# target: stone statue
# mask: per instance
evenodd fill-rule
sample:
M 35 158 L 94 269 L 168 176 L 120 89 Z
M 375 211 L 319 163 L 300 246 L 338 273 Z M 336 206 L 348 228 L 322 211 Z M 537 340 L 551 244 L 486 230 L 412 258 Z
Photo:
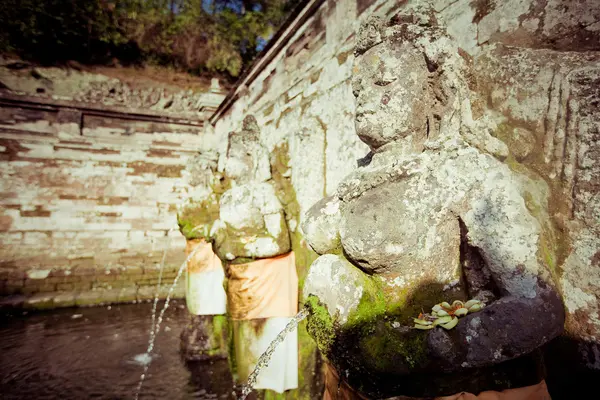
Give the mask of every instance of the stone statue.
M 269 154 L 259 141 L 259 129 L 254 116 L 248 116 L 244 119 L 242 131 L 230 133 L 228 148 L 225 161 L 225 174 L 232 187 L 225 192 L 220 199 L 220 218 L 214 232 L 215 250 L 221 259 L 232 264 L 244 263 L 257 258 L 273 257 L 290 252 L 291 248 L 283 207 L 276 194 L 276 190 L 271 181 Z
M 220 261 L 213 252 L 210 233 L 215 222 L 219 216 L 219 197 L 223 190 L 223 176 L 217 169 L 218 153 L 211 151 L 206 151 L 189 158 L 184 174 L 187 201 L 178 208 L 178 222 L 181 232 L 186 239 L 186 255 L 193 253 L 186 267 L 186 301 L 190 319 L 182 333 L 181 348 L 184 359 L 189 361 L 226 358 L 228 349 L 227 339 L 226 296 L 223 286 L 224 272 Z
M 250 115 L 245 117 L 241 131 L 229 133 L 227 153 L 220 161 L 223 168 L 226 189 L 220 197 L 218 218 L 212 227 L 210 235 L 215 253 L 221 260 L 225 269 L 227 300 L 227 311 L 232 327 L 236 380 L 244 384 L 257 363 L 259 357 L 275 337 L 298 311 L 298 279 L 284 206 L 280 200 L 278 186 L 271 174 L 270 154 L 260 141 L 260 132 L 256 119 Z M 298 334 L 290 334 L 275 352 L 269 366 L 262 370 L 254 388 L 273 390 L 280 393 L 298 387 Z
M 361 166 L 340 184 L 335 195 L 322 199 L 309 210 L 302 227 L 309 245 L 321 255 L 311 266 L 303 291 L 311 311 L 307 328 L 341 380 L 363 395 L 378 398 L 401 395 L 421 397 L 447 395 L 463 391 L 474 393 L 535 385 L 543 379 L 536 349 L 563 332 L 565 313 L 550 264 L 553 236 L 545 231 L 547 186 L 515 171 L 502 161 L 510 156 L 506 144 L 489 134 L 492 124 L 484 115 L 476 119 L 471 105 L 478 100 L 469 86 L 473 71 L 428 9 L 404 10 L 386 23 L 374 17 L 360 29 L 352 82 L 356 103 L 356 132 L 372 150 Z M 453 329 L 436 328 L 424 331 L 413 328 L 413 319 L 442 301 L 479 299 L 485 308 L 461 318 Z

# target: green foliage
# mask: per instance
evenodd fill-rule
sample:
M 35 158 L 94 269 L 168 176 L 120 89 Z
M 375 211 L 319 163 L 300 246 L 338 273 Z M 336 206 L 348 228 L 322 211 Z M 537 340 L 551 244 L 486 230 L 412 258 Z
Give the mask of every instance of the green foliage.
M 259 48 L 280 25 L 297 0 L 116 0 L 3 0 L 0 4 L 0 51 L 17 54 L 22 58 L 48 64 L 52 64 L 75 60 L 86 63 L 112 63 L 139 64 L 146 63 L 172 66 L 178 69 L 198 74 L 218 72 L 233 77 L 238 76 L 258 54 Z

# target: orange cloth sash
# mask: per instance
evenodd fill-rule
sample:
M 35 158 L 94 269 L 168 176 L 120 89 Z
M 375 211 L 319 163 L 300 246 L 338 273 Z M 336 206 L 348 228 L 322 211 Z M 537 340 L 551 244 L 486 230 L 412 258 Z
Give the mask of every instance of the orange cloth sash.
M 292 252 L 280 256 L 258 260 L 245 264 L 230 264 L 227 268 L 227 288 L 228 310 L 233 320 L 245 320 L 275 317 L 291 317 L 296 315 L 298 311 L 298 279 L 296 271 L 294 253 Z
M 203 239 L 194 239 L 186 242 L 186 255 L 189 255 L 197 246 L 198 248 L 188 263 L 187 268 L 188 273 L 197 273 L 207 271 L 211 271 L 217 269 L 222 268 L 221 260 L 213 252 L 211 243 L 207 242 Z

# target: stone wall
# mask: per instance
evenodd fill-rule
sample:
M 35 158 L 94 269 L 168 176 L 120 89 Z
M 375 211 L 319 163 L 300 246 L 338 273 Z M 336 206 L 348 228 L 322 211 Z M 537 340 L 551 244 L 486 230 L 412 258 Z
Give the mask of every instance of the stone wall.
M 171 282 L 184 258 L 185 241 L 179 232 L 176 215 L 178 206 L 188 195 L 181 177 L 187 158 L 214 146 L 210 136 L 205 134 L 201 114 L 162 112 L 141 108 L 31 96 L 5 91 L 0 94 L 0 243 L 0 296 L 12 295 L 4 300 L 5 305 L 40 308 L 147 300 L 153 298 L 163 251 L 170 241 L 163 282 Z M 184 297 L 184 282 L 183 278 L 175 291 L 176 297 Z M 164 287 L 160 297 L 167 295 Z
M 225 139 L 228 132 L 238 130 L 245 115 L 253 114 L 261 129 L 262 144 L 270 151 L 283 143 L 287 143 L 292 174 L 291 178 L 302 213 L 322 197 L 333 192 L 342 178 L 357 166 L 358 160 L 367 154 L 369 148 L 357 139 L 354 129 L 354 102 L 350 82 L 353 60 L 355 33 L 363 20 L 373 13 L 388 13 L 396 6 L 396 2 L 376 1 L 315 1 L 309 2 L 288 28 L 279 33 L 268 50 L 239 83 L 211 118 L 216 134 Z
M 273 39 L 271 46 L 238 83 L 210 119 L 218 136 L 225 139 L 228 132 L 238 130 L 245 115 L 254 114 L 259 124 L 263 142 L 270 151 L 283 142 L 289 142 L 293 183 L 303 212 L 326 194 L 332 194 L 341 179 L 357 166 L 357 160 L 367 155 L 368 149 L 356 136 L 354 126 L 354 102 L 350 82 L 354 57 L 355 34 L 363 21 L 373 15 L 389 18 L 398 8 L 417 3 L 431 4 L 439 18 L 448 26 L 448 32 L 467 56 L 474 57 L 494 43 L 560 51 L 574 50 L 578 51 L 597 50 L 600 39 L 600 10 L 596 2 L 518 0 L 495 3 L 483 1 L 407 1 L 390 2 L 370 0 L 321 1 L 309 1 L 290 26 Z M 220 153 L 225 148 L 227 141 L 222 139 Z
M 104 107 L 118 107 L 130 110 L 134 109 L 158 112 L 165 115 L 185 116 L 192 119 L 209 117 L 223 99 L 222 89 L 217 79 L 213 79 L 209 86 L 206 80 L 170 70 L 148 67 L 143 69 L 129 68 L 90 67 L 71 62 L 67 67 L 44 67 L 0 55 L 0 91 L 31 96 L 41 100 L 62 101 L 73 101 L 86 104 L 94 104 Z
M 372 14 L 388 19 L 397 8 L 419 3 L 433 7 L 432 16 L 445 25 L 453 46 L 471 71 L 468 81 L 472 122 L 478 135 L 500 139 L 503 143 L 496 149 L 487 148 L 473 136 L 473 145 L 501 160 L 512 170 L 537 183 L 526 196 L 527 208 L 546 223 L 540 236 L 539 246 L 559 285 L 567 311 L 566 335 L 551 345 L 564 341 L 557 349 L 569 353 L 553 360 L 555 379 L 564 373 L 585 374 L 584 369 L 600 371 L 600 327 L 598 316 L 600 309 L 599 220 L 598 81 L 600 41 L 600 5 L 597 1 L 511 0 L 499 2 L 466 0 L 385 2 L 384 1 L 307 1 L 304 8 L 288 26 L 276 36 L 263 56 L 236 86 L 211 118 L 216 136 L 221 138 L 220 154 L 225 154 L 227 132 L 239 130 L 244 116 L 255 115 L 261 130 L 261 141 L 271 152 L 283 143 L 287 144 L 291 169 L 290 176 L 302 214 L 322 196 L 333 194 L 340 180 L 356 167 L 359 159 L 367 154 L 368 148 L 359 141 L 354 128 L 355 109 L 350 80 L 354 58 L 355 33 L 362 22 Z M 570 359 L 572 371 L 566 371 L 560 360 Z M 434 55 L 438 49 L 428 48 Z

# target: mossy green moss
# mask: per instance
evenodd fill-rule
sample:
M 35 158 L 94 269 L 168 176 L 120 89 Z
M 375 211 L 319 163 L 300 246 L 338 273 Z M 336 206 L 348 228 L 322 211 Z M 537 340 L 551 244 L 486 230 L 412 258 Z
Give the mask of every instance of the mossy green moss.
M 247 246 L 248 238 L 253 237 L 258 239 L 263 238 L 272 239 L 276 243 L 281 254 L 287 253 L 291 247 L 289 235 L 283 234 L 276 237 L 269 235 L 265 228 L 256 229 L 249 227 L 242 229 L 235 229 L 226 223 L 215 233 L 214 242 L 214 251 L 221 260 L 228 260 L 227 255 L 230 254 L 237 257 L 229 263 L 236 264 L 246 263 L 255 260 Z M 280 228 L 281 232 L 287 232 L 287 227 L 282 215 Z
M 554 280 L 560 279 L 562 273 L 560 267 L 569 253 L 570 247 L 570 238 L 557 227 L 557 221 L 549 215 L 569 215 L 570 211 L 568 196 L 564 196 L 559 181 L 549 178 L 548 163 L 544 162 L 543 151 L 533 151 L 521 164 L 512 154 L 504 161 L 513 172 L 528 177 L 531 184 L 526 187 L 523 195 L 528 211 L 539 221 L 541 230 L 538 246 L 538 260 L 549 268 Z M 511 136 L 514 128 L 514 124 L 507 122 L 497 126 L 495 136 L 512 146 L 518 145 Z M 542 184 L 547 186 L 548 192 L 544 193 L 535 187 Z M 548 204 L 541 204 L 541 200 L 548 200 Z M 539 137 L 537 147 L 541 146 Z
M 398 368 L 400 361 L 409 369 L 413 369 L 426 363 L 428 355 L 427 350 L 427 333 L 420 331 L 400 332 L 392 327 L 390 323 L 386 321 L 380 320 L 373 323 L 372 334 L 362 336 L 358 345 L 363 351 L 365 362 L 369 363 L 373 370 L 384 373 L 393 371 Z
M 270 160 L 271 172 L 277 197 L 283 206 L 287 215 L 291 218 L 298 217 L 300 210 L 295 191 L 289 175 L 290 171 L 290 162 L 289 151 L 287 142 L 283 142 L 274 148 L 270 155 Z
M 290 161 L 288 143 L 284 142 L 274 148 L 270 155 L 271 173 L 277 197 L 283 206 L 285 214 L 285 218 L 289 226 L 292 222 L 297 225 L 300 219 L 300 207 L 297 201 L 296 193 L 289 175 L 290 169 Z M 294 232 L 290 232 L 291 247 L 294 252 L 299 282 L 300 293 L 302 293 L 305 278 L 312 263 L 318 256 L 306 243 L 297 227 Z
M 434 305 L 445 300 L 466 300 L 466 294 L 454 293 L 450 299 L 445 291 L 442 284 L 430 282 L 409 290 L 399 291 L 395 287 L 392 295 L 387 284 L 379 278 L 368 277 L 363 288 L 363 296 L 356 310 L 348 316 L 348 321 L 343 327 L 341 333 L 342 337 L 352 337 L 355 342 L 360 356 L 354 360 L 361 363 L 368 363 L 371 370 L 383 373 L 393 371 L 397 368 L 406 368 L 411 369 L 424 365 L 427 361 L 427 352 L 426 333 L 419 331 L 400 331 L 392 326 L 392 322 L 399 322 L 405 326 L 412 326 L 412 319 L 424 310 L 429 310 Z M 358 365 L 355 367 L 363 367 L 366 365 Z
M 334 344 L 335 334 L 333 321 L 327 309 L 319 300 L 316 296 L 310 295 L 305 302 L 305 306 L 308 307 L 309 313 L 307 320 L 307 331 L 315 340 L 320 351 L 325 355 L 329 353 Z
M 323 304 L 314 296 L 310 296 L 306 303 L 310 313 L 308 320 L 308 331 L 316 340 L 321 351 L 333 360 L 335 364 L 351 370 L 363 370 L 405 374 L 412 370 L 417 370 L 428 363 L 427 333 L 405 328 L 412 326 L 412 319 L 424 310 L 428 310 L 434 305 L 442 301 L 466 300 L 466 294 L 458 292 L 450 294 L 443 290 L 444 285 L 433 282 L 425 282 L 414 288 L 398 293 L 398 288 L 392 288 L 396 291 L 390 295 L 390 287 L 380 278 L 365 275 L 360 284 L 363 289 L 359 305 L 349 314 L 345 324 L 338 324 Z M 405 329 L 400 329 L 396 323 L 400 323 Z
M 311 249 L 303 238 L 302 234 L 298 230 L 290 235 L 291 245 L 295 255 L 295 260 L 298 279 L 300 302 L 303 302 L 302 293 L 302 289 L 311 264 L 318 258 L 318 254 Z
M 212 317 L 212 334 L 214 342 L 214 347 L 221 352 L 227 351 L 228 343 L 227 343 L 229 331 L 228 318 L 224 315 L 216 315 Z
M 211 190 L 219 199 L 221 195 L 232 187 L 231 179 L 225 175 L 218 175 L 210 184 Z
M 209 239 L 209 233 L 214 221 L 219 218 L 219 204 L 217 196 L 212 195 L 205 199 L 200 201 L 192 201 L 185 205 L 177 215 L 178 223 L 181 233 L 185 236 L 187 240 L 198 239 L 202 238 Z
M 227 319 L 227 336 L 228 358 L 229 368 L 234 379 L 237 380 L 237 360 L 235 348 L 234 334 L 233 323 L 231 319 L 227 316 L 224 317 Z
M 262 394 L 258 396 L 259 399 L 266 400 L 277 400 L 290 399 L 295 397 L 291 397 L 292 391 L 290 391 L 282 393 L 278 393 L 274 391 L 270 390 L 261 390 Z
M 387 308 L 386 299 L 378 281 L 374 278 L 363 273 L 361 276 L 363 278 L 361 283 L 363 287 L 362 296 L 358 305 L 348 316 L 347 323 L 343 325 L 348 328 L 361 325 L 368 326 L 370 322 L 385 315 Z M 348 282 L 348 284 L 357 284 L 353 282 Z

